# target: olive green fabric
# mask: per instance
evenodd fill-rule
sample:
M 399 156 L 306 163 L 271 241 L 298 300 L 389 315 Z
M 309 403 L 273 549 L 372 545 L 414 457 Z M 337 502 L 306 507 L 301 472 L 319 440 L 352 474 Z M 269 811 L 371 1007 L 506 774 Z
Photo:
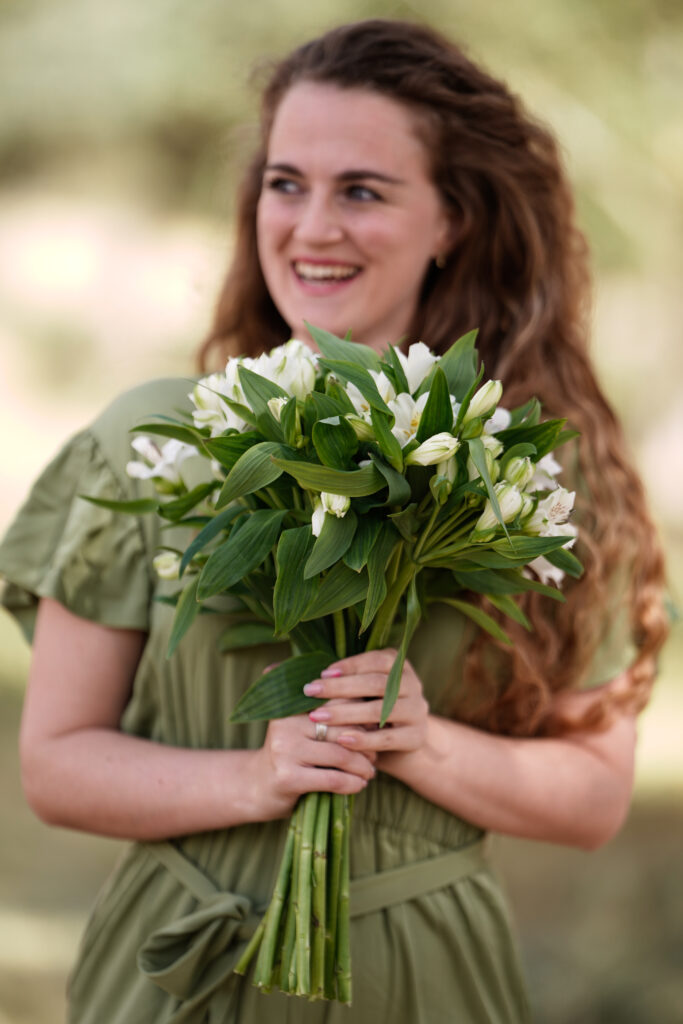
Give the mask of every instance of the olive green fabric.
M 262 995 L 247 980 L 229 974 L 272 890 L 286 822 L 272 822 L 189 836 L 161 847 L 172 852 L 170 861 L 148 844 L 131 844 L 108 881 L 91 916 L 69 986 L 70 1024 L 229 1024 L 252 1021 L 309 1024 L 375 1024 L 381 1020 L 421 1024 L 524 1024 L 529 1015 L 506 908 L 495 876 L 484 861 L 469 862 L 482 831 L 426 801 L 399 782 L 381 773 L 355 801 L 350 873 L 371 890 L 373 875 L 408 866 L 419 895 L 354 917 L 351 935 L 354 994 L 352 1010 L 335 1003 L 311 1003 L 278 994 Z M 131 427 L 156 413 L 169 414 L 186 403 L 187 381 L 167 380 L 150 383 L 123 395 L 88 429 L 74 438 L 42 474 L 0 548 L 0 570 L 7 582 L 3 600 L 30 637 L 38 598 L 53 597 L 81 617 L 115 627 L 137 628 L 149 634 L 121 725 L 126 732 L 170 745 L 198 748 L 256 748 L 263 743 L 265 723 L 230 724 L 230 711 L 250 683 L 283 649 L 270 647 L 245 653 L 218 654 L 217 641 L 230 616 L 228 602 L 215 614 L 200 615 L 170 661 L 165 655 L 173 609 L 152 598 L 175 587 L 155 580 L 150 561 L 162 540 L 155 518 L 116 515 L 85 502 L 79 494 L 128 500 L 151 493 L 149 484 L 126 477 Z M 455 610 L 437 605 L 414 638 L 409 652 L 434 711 L 444 708 L 444 697 L 462 684 L 458 661 L 473 629 Z M 451 881 L 434 891 L 428 859 L 452 865 Z M 163 534 L 163 544 L 185 544 L 188 538 L 178 529 Z M 171 867 L 178 858 L 189 866 L 184 875 Z M 187 871 L 200 881 L 188 886 Z

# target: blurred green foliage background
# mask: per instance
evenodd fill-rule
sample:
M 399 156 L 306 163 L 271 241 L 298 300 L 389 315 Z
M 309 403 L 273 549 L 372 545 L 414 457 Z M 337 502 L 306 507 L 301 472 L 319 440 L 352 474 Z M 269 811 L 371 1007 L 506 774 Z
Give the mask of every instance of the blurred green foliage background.
M 96 0 L 4 0 L 0 7 L 0 359 L 0 529 L 10 521 L 32 479 L 60 443 L 121 389 L 151 376 L 189 373 L 228 257 L 233 187 L 254 138 L 257 88 L 248 81 L 255 65 L 337 22 L 375 15 L 427 21 L 466 45 L 472 55 L 509 83 L 560 137 L 595 266 L 594 356 L 606 389 L 622 418 L 670 557 L 672 601 L 679 604 L 683 569 L 683 398 L 681 394 L 683 299 L 683 6 L 679 0 L 503 0 L 424 0 L 420 5 L 376 0 L 319 0 L 315 5 L 271 0 L 235 5 L 209 0 Z M 499 859 L 516 912 L 538 1021 L 544 1024 L 672 1024 L 683 1019 L 683 883 L 680 877 L 683 778 L 681 640 L 679 630 L 666 650 L 654 699 L 642 718 L 635 805 L 623 834 L 600 853 L 588 855 L 532 843 L 499 841 Z M 62 1018 L 63 984 L 89 904 L 119 848 L 112 842 L 47 829 L 32 819 L 20 796 L 15 737 L 29 655 L 8 617 L 0 620 L 0 1024 L 49 1024 Z

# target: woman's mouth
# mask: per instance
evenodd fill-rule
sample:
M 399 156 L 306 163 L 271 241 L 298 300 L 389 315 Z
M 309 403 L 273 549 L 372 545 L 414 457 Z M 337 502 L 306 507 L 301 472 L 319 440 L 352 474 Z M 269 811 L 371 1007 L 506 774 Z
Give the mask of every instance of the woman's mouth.
M 304 283 L 321 284 L 345 282 L 351 280 L 361 272 L 361 268 L 354 265 L 342 263 L 326 263 L 310 262 L 303 260 L 294 260 L 292 266 L 296 277 Z

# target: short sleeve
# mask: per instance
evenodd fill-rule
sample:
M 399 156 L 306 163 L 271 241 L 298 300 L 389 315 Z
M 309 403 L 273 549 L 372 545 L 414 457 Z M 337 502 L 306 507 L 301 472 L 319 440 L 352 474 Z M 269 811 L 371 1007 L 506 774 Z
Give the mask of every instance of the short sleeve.
M 53 598 L 80 617 L 114 627 L 147 629 L 152 582 L 145 547 L 145 539 L 138 518 L 96 507 L 80 495 L 116 500 L 128 498 L 121 481 L 106 458 L 96 437 L 91 431 L 84 431 L 70 440 L 39 477 L 0 546 L 0 572 L 5 582 L 2 603 L 17 619 L 27 638 L 31 641 L 38 600 L 46 597 Z

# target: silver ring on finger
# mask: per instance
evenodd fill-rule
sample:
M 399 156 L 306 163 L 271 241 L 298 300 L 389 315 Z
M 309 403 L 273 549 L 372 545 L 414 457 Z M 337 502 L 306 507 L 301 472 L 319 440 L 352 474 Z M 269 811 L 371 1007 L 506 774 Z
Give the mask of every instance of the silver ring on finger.
M 327 724 L 320 722 L 315 722 L 315 733 L 314 737 L 316 741 L 325 741 L 327 737 L 328 728 Z

